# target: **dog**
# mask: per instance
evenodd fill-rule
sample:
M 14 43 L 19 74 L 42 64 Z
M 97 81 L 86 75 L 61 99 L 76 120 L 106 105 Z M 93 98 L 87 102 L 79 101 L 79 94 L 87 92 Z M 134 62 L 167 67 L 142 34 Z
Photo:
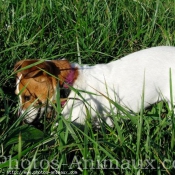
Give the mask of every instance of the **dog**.
M 24 120 L 27 123 L 32 123 L 37 119 L 41 118 L 46 105 L 47 103 L 48 105 L 47 113 L 56 99 L 56 96 L 59 90 L 62 109 L 62 115 L 73 122 L 80 124 L 84 124 L 88 113 L 95 124 L 97 125 L 102 121 L 111 126 L 113 125 L 113 121 L 110 116 L 118 111 L 114 103 L 119 104 L 129 111 L 138 112 L 141 110 L 143 95 L 144 93 L 144 100 L 143 105 L 145 109 L 152 104 L 165 99 L 169 104 L 171 103 L 170 92 L 170 71 L 171 69 L 172 83 L 172 87 L 175 87 L 175 47 L 167 46 L 158 46 L 135 52 L 115 61 L 105 64 L 99 64 L 92 66 L 85 65 L 81 66 L 75 63 L 71 63 L 67 60 L 52 60 L 48 61 L 27 59 L 17 62 L 15 66 L 15 71 L 17 72 L 16 87 L 15 93 L 19 95 L 20 105 L 20 114 L 26 113 Z

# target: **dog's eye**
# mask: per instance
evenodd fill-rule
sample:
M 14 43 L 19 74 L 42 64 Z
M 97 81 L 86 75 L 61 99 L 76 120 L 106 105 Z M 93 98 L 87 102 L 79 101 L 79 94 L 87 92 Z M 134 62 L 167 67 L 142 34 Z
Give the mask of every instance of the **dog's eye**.
M 25 103 L 26 101 L 30 101 L 30 96 L 26 96 L 25 94 L 24 99 Z

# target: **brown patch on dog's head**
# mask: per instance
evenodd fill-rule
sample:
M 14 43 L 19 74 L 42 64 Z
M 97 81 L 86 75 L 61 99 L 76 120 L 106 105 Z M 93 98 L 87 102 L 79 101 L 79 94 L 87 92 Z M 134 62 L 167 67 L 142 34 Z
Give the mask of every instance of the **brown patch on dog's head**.
M 41 62 L 40 60 L 23 60 L 18 62 L 15 65 L 15 71 L 17 71 L 21 69 L 21 71 L 17 73 L 17 75 L 22 74 L 24 78 L 31 78 L 39 76 L 42 74 L 45 75 L 50 74 L 56 76 L 60 73 L 58 68 L 57 70 L 56 67 L 54 63 L 50 61 L 45 61 Z
M 21 71 L 19 72 L 17 72 L 17 76 L 21 75 L 22 74 L 24 78 L 33 78 L 38 76 L 42 74 L 45 75 L 52 75 L 56 77 L 58 77 L 60 85 L 62 85 L 65 80 L 71 69 L 71 67 L 70 63 L 66 60 L 61 60 L 45 61 L 41 62 L 41 60 L 21 60 L 15 64 L 14 70 L 17 71 L 21 69 Z M 78 73 L 77 69 L 75 69 L 74 81 L 75 80 L 77 79 Z

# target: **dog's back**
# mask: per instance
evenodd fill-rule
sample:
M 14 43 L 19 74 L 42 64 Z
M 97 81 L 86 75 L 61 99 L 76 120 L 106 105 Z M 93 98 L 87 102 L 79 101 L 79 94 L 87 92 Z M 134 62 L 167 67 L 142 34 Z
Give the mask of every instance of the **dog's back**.
M 156 47 L 139 51 L 131 54 L 116 61 L 106 64 L 101 64 L 89 67 L 85 66 L 79 67 L 79 76 L 75 82 L 74 87 L 78 89 L 83 90 L 93 93 L 97 95 L 93 95 L 90 93 L 81 93 L 83 98 L 78 95 L 72 91 L 69 97 L 73 99 L 77 98 L 80 100 L 69 100 L 67 104 L 63 110 L 63 114 L 68 117 L 72 108 L 72 119 L 80 123 L 84 121 L 86 114 L 86 109 L 85 105 L 89 107 L 92 116 L 96 116 L 100 113 L 106 119 L 107 123 L 112 124 L 108 117 L 111 111 L 116 111 L 116 108 L 109 102 L 108 98 L 122 105 L 135 112 L 139 112 L 141 107 L 142 93 L 144 88 L 144 106 L 145 108 L 156 102 L 161 100 L 164 98 L 170 103 L 170 76 L 169 72 L 171 67 L 171 69 L 173 80 L 173 87 L 175 87 L 175 47 L 161 46 L 160 47 Z M 109 98 L 104 97 L 105 96 Z

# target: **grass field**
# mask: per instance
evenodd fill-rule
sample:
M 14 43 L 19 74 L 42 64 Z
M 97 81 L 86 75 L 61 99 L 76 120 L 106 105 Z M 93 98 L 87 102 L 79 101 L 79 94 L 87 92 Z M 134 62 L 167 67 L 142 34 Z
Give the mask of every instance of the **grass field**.
M 105 174 L 112 175 L 118 174 L 129 175 L 134 174 L 147 175 L 154 174 L 158 175 L 173 174 L 175 170 L 175 127 L 173 113 L 168 107 L 166 103 L 160 102 L 147 111 L 142 110 L 140 114 L 133 116 L 125 112 L 125 115 L 115 114 L 115 126 L 113 129 L 103 124 L 99 130 L 93 130 L 91 123 L 87 121 L 86 126 L 81 129 L 67 122 L 60 116 L 56 116 L 60 123 L 56 131 L 56 135 L 50 136 L 55 120 L 49 121 L 43 120 L 44 128 L 41 130 L 29 125 L 21 125 L 21 117 L 17 119 L 18 99 L 14 94 L 15 88 L 15 76 L 13 73 L 13 65 L 18 61 L 27 58 L 54 59 L 66 58 L 72 62 L 78 62 L 81 64 L 92 64 L 110 62 L 130 53 L 148 47 L 162 45 L 175 45 L 175 0 L 115 0 L 89 0 L 85 1 L 81 0 L 64 1 L 58 0 L 0 0 L 0 92 L 0 174 L 29 174 L 33 173 L 38 174 L 66 174 L 101 175 Z M 60 109 L 58 106 L 57 111 L 59 115 Z M 123 109 L 116 105 L 122 112 Z

